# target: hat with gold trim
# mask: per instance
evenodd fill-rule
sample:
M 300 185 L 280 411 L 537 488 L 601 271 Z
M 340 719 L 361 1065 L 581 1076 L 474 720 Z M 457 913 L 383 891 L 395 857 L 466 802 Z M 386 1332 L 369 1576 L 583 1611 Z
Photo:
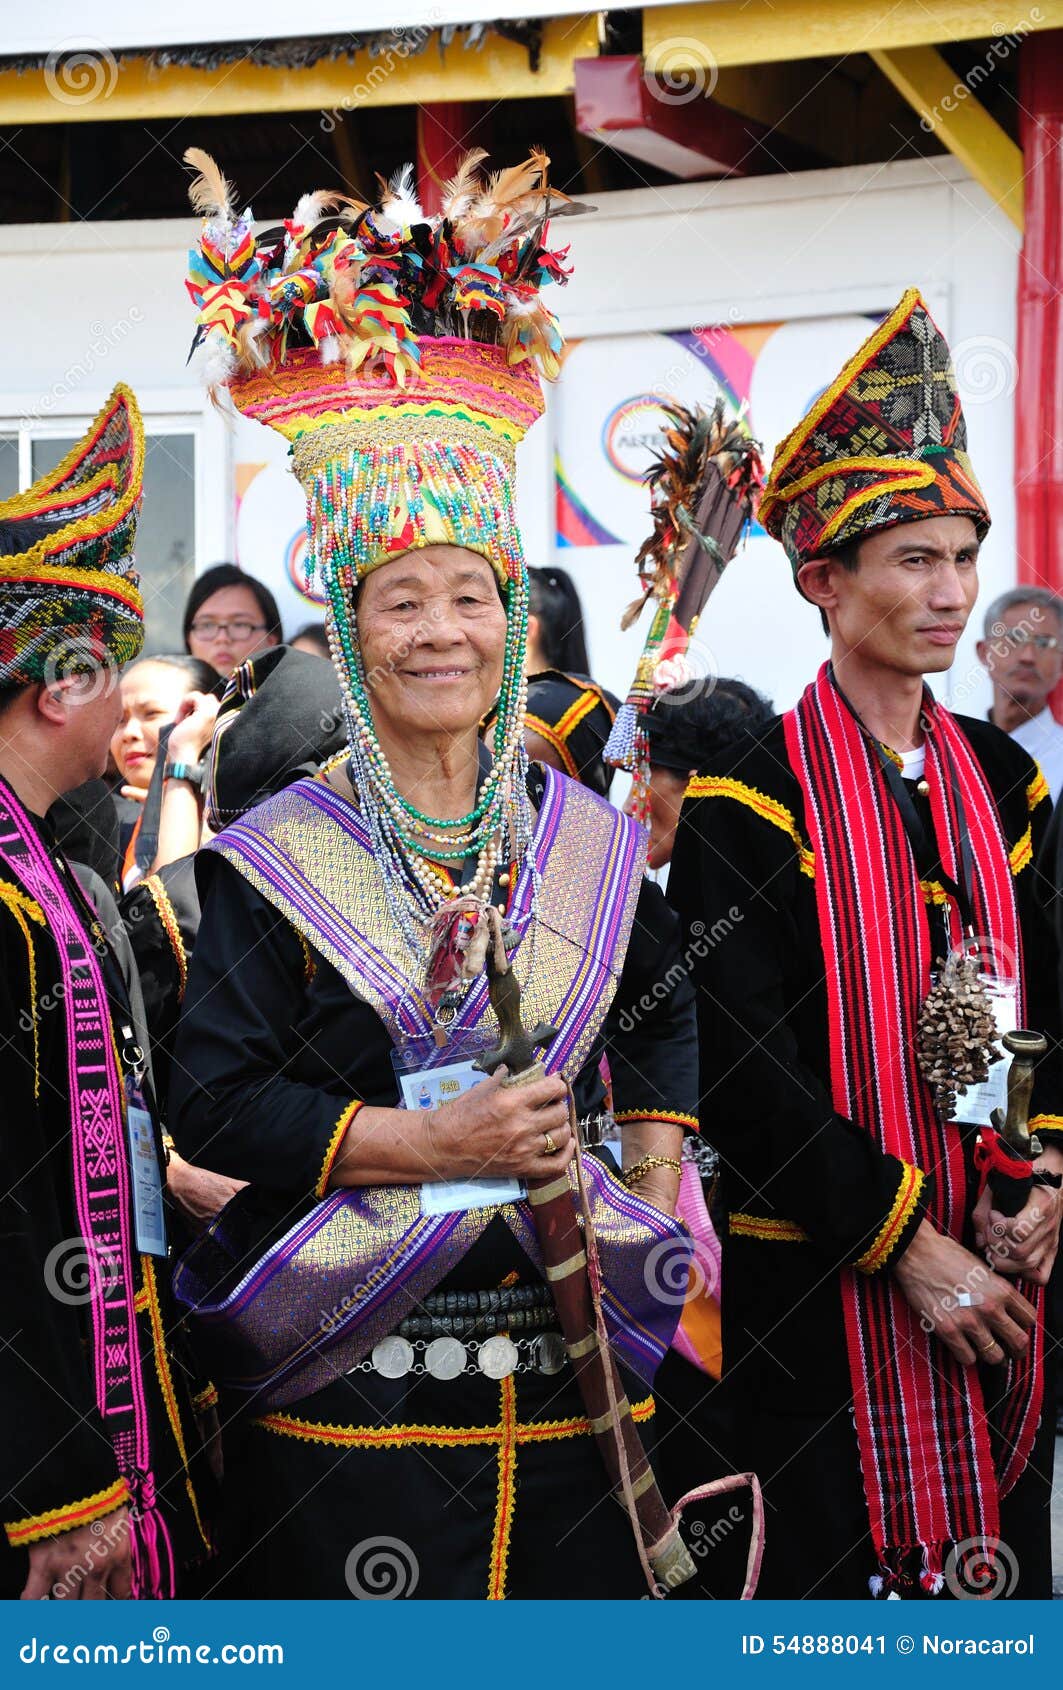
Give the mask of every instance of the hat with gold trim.
M 989 529 L 990 515 L 967 453 L 966 428 L 949 348 L 917 289 L 909 289 L 777 449 L 757 514 L 764 529 L 783 544 L 795 574 L 804 563 L 871 532 L 900 523 L 941 515 L 971 516 L 981 539 Z
M 116 667 L 136 657 L 143 646 L 143 603 L 133 562 L 133 548 L 142 493 L 144 453 L 143 423 L 131 389 L 119 383 L 84 436 L 59 463 L 25 491 L 0 503 L 0 663 L 0 686 L 25 685 L 100 666 Z

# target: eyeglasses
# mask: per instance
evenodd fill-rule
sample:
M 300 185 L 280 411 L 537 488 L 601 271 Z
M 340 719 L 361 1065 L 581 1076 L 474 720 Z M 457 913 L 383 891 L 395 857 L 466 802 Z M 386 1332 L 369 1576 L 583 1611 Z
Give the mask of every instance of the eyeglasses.
M 1030 646 L 1041 652 L 1056 651 L 1062 643 L 1059 637 L 1042 634 L 1033 634 L 1021 628 L 999 630 L 997 637 L 1002 644 L 1015 648 Z
M 194 621 L 190 626 L 190 632 L 209 642 L 213 642 L 219 635 L 230 634 L 237 640 L 249 639 L 253 633 L 264 630 L 268 624 L 262 622 L 254 623 L 243 618 L 238 618 L 227 620 L 216 620 L 211 617 Z

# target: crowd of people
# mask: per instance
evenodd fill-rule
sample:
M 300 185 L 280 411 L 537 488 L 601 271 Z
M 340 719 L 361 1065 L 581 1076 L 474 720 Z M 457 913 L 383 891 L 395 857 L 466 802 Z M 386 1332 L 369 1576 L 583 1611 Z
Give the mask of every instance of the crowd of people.
M 907 293 L 776 450 L 758 512 L 824 623 L 830 656 L 784 714 L 741 679 L 691 679 L 683 649 L 736 539 L 757 457 L 700 414 L 674 413 L 687 449 L 658 472 L 641 584 L 657 613 L 628 699 L 594 682 L 576 589 L 561 568 L 527 569 L 513 512 L 514 447 L 544 406 L 536 366 L 553 373 L 560 340 L 537 291 L 559 271 L 546 239 L 542 161 L 522 167 L 520 214 L 455 198 L 434 221 L 388 200 L 353 224 L 305 210 L 261 249 L 209 158 L 198 154 L 197 322 L 236 407 L 290 439 L 327 616 L 287 642 L 269 589 L 231 563 L 200 574 L 184 611 L 185 652 L 148 654 L 134 555 L 144 437 L 134 395 L 121 385 L 64 464 L 0 510 L 0 1021 L 3 1309 L 0 1594 L 11 1597 L 932 1597 L 1049 1595 L 1063 1137 L 1060 1058 L 1063 831 L 1051 818 L 1063 760 L 1049 697 L 1063 674 L 1063 604 L 1040 588 L 1017 588 L 990 605 L 979 653 L 994 689 L 990 719 L 954 715 L 933 697 L 975 606 L 988 511 L 970 460 L 948 348 L 917 292 Z M 335 292 L 291 306 L 271 339 L 269 304 L 294 266 Z M 690 559 L 708 560 L 697 606 L 682 595 Z M 253 346 L 232 319 L 234 286 L 258 325 Z M 610 800 L 619 769 L 635 773 L 623 806 Z

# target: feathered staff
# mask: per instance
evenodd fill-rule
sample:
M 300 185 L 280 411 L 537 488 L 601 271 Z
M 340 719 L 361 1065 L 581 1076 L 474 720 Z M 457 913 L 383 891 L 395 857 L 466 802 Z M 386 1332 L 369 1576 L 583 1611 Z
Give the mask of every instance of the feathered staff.
M 758 447 L 742 423 L 728 418 L 720 398 L 709 413 L 700 406 L 693 412 L 675 403 L 663 406 L 667 418 L 664 447 L 645 479 L 651 491 L 653 530 L 636 555 L 636 566 L 644 591 L 621 619 L 624 630 L 633 624 L 651 598 L 657 607 L 627 700 L 618 712 L 604 755 L 607 761 L 634 774 L 635 814 L 644 822 L 647 818 L 648 750 L 643 719 L 655 699 L 691 680 L 686 654 L 702 612 L 753 515 L 756 497 L 764 479 Z

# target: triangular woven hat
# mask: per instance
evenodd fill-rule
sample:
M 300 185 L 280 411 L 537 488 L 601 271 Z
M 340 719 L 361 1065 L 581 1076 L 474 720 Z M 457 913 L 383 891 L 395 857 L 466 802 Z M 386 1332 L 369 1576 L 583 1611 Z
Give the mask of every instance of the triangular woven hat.
M 971 516 L 982 539 L 991 519 L 967 452 L 966 428 L 949 348 L 917 289 L 909 289 L 777 449 L 758 512 L 761 525 L 784 546 L 795 574 L 804 563 L 880 528 L 938 515 Z
M 144 453 L 143 425 L 136 399 L 129 388 L 119 383 L 83 437 L 55 468 L 38 479 L 29 489 L 0 503 L 0 523 L 27 524 L 28 547 L 0 557 L 0 686 L 33 684 L 54 676 L 104 664 L 114 668 L 138 656 L 143 644 L 143 603 L 133 562 L 133 548 L 142 493 Z

